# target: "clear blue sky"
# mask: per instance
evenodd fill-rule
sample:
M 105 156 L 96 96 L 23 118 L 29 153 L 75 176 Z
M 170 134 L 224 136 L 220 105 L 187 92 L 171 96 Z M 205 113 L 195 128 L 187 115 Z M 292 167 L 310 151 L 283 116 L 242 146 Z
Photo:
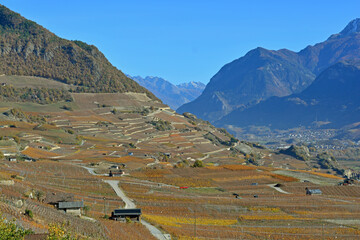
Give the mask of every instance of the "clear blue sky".
M 330 35 L 341 31 L 349 21 L 360 16 L 360 1 L 356 0 L 341 1 L 337 0 L 231 0 L 110 0 L 99 1 L 89 0 L 63 0 L 59 1 L 45 0 L 2 0 L 1 4 L 40 24 L 61 37 L 73 40 L 81 40 L 90 44 L 96 45 L 115 66 L 124 72 L 133 75 L 162 77 L 174 83 L 193 81 L 199 81 L 207 83 L 214 74 L 225 64 L 244 55 L 248 51 L 259 46 L 269 49 L 287 48 L 291 50 L 298 51 L 305 47 L 327 39 Z

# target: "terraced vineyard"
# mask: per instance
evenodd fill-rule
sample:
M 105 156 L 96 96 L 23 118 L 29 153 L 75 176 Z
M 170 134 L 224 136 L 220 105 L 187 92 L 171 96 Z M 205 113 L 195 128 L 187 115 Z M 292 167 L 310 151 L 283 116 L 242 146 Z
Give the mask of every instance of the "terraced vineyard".
M 144 186 L 135 181 L 131 182 L 124 179 L 120 184 L 130 197 L 136 200 L 138 206 L 142 208 L 145 213 L 144 217 L 151 222 L 160 226 L 178 239 L 194 237 L 201 239 L 335 239 L 355 239 L 359 237 L 360 231 L 358 230 L 360 213 L 359 200 L 356 196 L 350 197 L 348 193 L 359 192 L 360 186 L 319 186 L 297 181 L 293 179 L 265 178 L 267 180 L 259 181 L 259 176 L 271 176 L 271 171 L 258 168 L 237 168 L 237 170 L 231 170 L 224 168 L 193 169 L 154 170 L 135 176 L 152 181 L 169 183 L 167 179 L 180 179 L 180 175 L 184 179 L 183 186 L 190 182 L 195 183 L 186 189 L 182 189 L 166 186 L 148 185 Z M 306 196 L 304 189 L 309 186 L 323 189 L 323 195 Z M 280 193 L 267 185 L 274 182 L 282 185 L 281 189 L 286 189 L 289 194 Z M 211 181 L 211 187 L 207 186 L 196 185 L 196 179 Z M 226 181 L 218 181 L 230 179 L 231 184 Z M 233 193 L 239 194 L 236 199 Z
M 27 111 L 25 105 L 21 105 L 25 114 L 38 115 L 47 119 L 45 123 L 30 122 L 1 115 L 0 147 L 2 152 L 17 159 L 16 163 L 2 160 L 0 164 L 0 179 L 14 180 L 14 185 L 1 187 L 0 210 L 5 215 L 15 217 L 24 227 L 31 228 L 40 233 L 47 231 L 48 223 L 65 223 L 68 230 L 83 237 L 116 239 L 120 238 L 145 239 L 155 238 L 142 224 L 116 222 L 106 219 L 113 209 L 124 207 L 124 203 L 104 180 L 114 165 L 120 167 L 126 173 L 122 176 L 112 178 L 120 181 L 120 186 L 142 211 L 144 219 L 174 239 L 355 239 L 359 237 L 360 186 L 337 186 L 342 178 L 321 172 L 314 172 L 302 161 L 244 142 L 232 142 L 231 135 L 191 115 L 179 115 L 161 103 L 151 100 L 142 94 L 85 94 L 75 93 L 72 111 L 58 107 L 45 114 L 40 111 Z M 83 212 L 86 217 L 82 219 L 58 213 L 56 209 L 42 200 L 48 194 L 71 194 L 75 200 L 83 200 L 86 207 Z M 323 195 L 305 196 L 305 187 L 321 189 Z M 35 217 L 31 219 L 23 216 L 25 209 L 31 209 Z M 258 166 L 251 165 L 248 160 L 251 156 L 256 159 Z M 239 150 L 245 148 L 252 150 L 250 155 Z

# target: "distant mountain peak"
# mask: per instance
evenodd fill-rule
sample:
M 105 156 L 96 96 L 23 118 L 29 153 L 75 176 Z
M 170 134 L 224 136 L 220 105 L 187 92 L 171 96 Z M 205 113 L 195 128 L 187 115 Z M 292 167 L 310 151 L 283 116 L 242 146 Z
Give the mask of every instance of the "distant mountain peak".
M 260 56 L 264 54 L 268 54 L 268 53 L 272 51 L 267 49 L 266 49 L 262 47 L 258 47 L 254 49 L 249 51 L 246 55 L 253 55 Z
M 148 89 L 152 92 L 158 97 L 166 104 L 170 106 L 171 108 L 176 109 L 183 104 L 193 100 L 199 96 L 205 88 L 205 84 L 198 82 L 192 82 L 184 83 L 177 85 L 175 85 L 168 81 L 160 77 L 152 76 L 148 76 L 144 77 L 138 76 L 133 77 L 129 75 L 126 75 L 130 78 L 134 80 L 144 87 Z
M 344 28 L 345 29 L 341 31 L 340 34 L 344 35 L 348 35 L 354 33 L 359 33 L 360 31 L 360 18 L 357 18 L 353 20 Z
M 197 88 L 202 90 L 206 88 L 205 87 L 206 85 L 201 82 L 200 82 L 190 81 L 192 82 L 183 83 L 176 85 L 177 87 L 184 88 L 193 88 L 193 89 Z
M 360 33 L 360 18 L 356 18 L 347 24 L 347 25 L 340 33 L 331 35 L 329 39 L 334 39 L 336 38 L 348 36 L 354 34 Z

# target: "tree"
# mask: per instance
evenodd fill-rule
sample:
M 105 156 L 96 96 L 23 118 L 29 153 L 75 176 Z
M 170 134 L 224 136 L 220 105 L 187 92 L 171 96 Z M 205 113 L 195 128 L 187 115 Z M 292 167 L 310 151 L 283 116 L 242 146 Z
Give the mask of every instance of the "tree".
M 36 191 L 35 196 L 38 201 L 43 201 L 44 193 L 45 192 L 40 191 Z
M 194 165 L 193 163 L 193 167 L 204 167 L 204 165 L 202 161 L 200 160 L 195 160 Z
M 34 232 L 33 231 L 28 229 L 26 230 L 16 225 L 16 223 L 15 219 L 8 221 L 4 218 L 1 215 L 0 217 L 0 239 L 5 240 L 19 239 L 23 239 L 24 237 L 25 236 L 30 234 Z
M 73 236 L 71 233 L 67 232 L 63 225 L 62 226 L 55 224 L 50 224 L 49 227 L 48 232 L 49 230 L 49 236 L 48 234 L 47 240 L 75 240 L 79 238 Z
M 29 209 L 26 209 L 25 211 L 25 215 L 31 218 L 32 220 L 33 216 L 33 212 Z

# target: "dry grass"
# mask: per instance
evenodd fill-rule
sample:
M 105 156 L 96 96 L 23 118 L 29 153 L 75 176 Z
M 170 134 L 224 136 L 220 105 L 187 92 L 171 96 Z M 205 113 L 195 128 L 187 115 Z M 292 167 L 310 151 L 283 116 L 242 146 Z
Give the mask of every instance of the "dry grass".
M 126 156 L 117 158 L 109 157 L 104 157 L 104 160 L 111 162 L 120 163 L 136 162 L 137 163 L 148 163 L 153 162 L 153 159 L 144 159 L 132 156 Z
M 268 173 L 270 176 L 278 180 L 281 180 L 285 182 L 295 182 L 300 180 L 298 179 L 293 177 L 287 176 L 282 175 L 273 173 Z
M 319 176 L 327 178 L 342 180 L 345 178 L 340 177 L 330 174 L 318 172 L 311 171 L 301 170 L 297 170 L 295 171 L 301 172 L 308 173 Z
M 27 147 L 26 149 L 22 151 L 22 155 L 23 154 L 30 157 L 37 159 L 48 159 L 60 156 L 61 155 L 51 152 L 36 148 L 31 147 Z

